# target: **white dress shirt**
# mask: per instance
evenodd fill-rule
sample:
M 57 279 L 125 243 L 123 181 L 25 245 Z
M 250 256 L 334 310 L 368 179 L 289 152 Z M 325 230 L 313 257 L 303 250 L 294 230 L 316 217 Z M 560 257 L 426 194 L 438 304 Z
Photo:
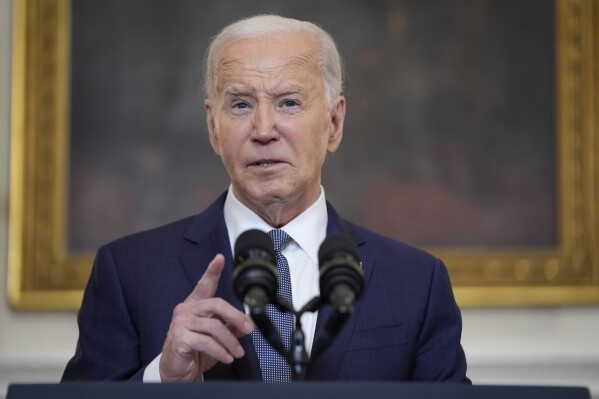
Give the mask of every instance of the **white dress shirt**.
M 316 202 L 282 228 L 293 240 L 281 253 L 288 259 L 292 291 L 293 307 L 298 310 L 314 297 L 319 295 L 318 249 L 325 237 L 328 219 L 324 190 L 321 186 L 319 197 Z M 224 206 L 224 216 L 231 245 L 231 253 L 234 253 L 234 245 L 239 235 L 250 229 L 256 229 L 268 232 L 274 228 L 243 204 L 236 198 L 232 187 L 230 186 Z M 314 339 L 317 317 L 317 313 L 306 312 L 302 317 L 302 329 L 305 335 L 306 350 L 310 353 Z M 143 382 L 160 382 L 159 363 L 161 354 L 146 367 L 143 378 Z

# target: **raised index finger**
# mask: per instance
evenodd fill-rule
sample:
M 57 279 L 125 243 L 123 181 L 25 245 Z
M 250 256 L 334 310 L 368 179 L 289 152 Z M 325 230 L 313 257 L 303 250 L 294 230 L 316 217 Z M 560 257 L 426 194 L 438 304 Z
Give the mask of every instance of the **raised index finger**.
M 224 267 L 224 256 L 221 254 L 217 254 L 213 260 L 211 261 L 203 275 L 190 295 L 187 297 L 186 302 L 189 301 L 205 299 L 213 297 L 216 291 L 221 274 Z

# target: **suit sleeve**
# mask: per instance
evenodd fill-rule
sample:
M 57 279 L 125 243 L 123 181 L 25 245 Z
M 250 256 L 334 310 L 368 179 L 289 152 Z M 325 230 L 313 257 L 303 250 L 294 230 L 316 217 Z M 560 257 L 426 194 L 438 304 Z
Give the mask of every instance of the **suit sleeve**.
M 135 379 L 141 381 L 143 374 L 143 369 L 139 359 L 139 341 L 137 331 L 131 319 L 113 257 L 108 247 L 101 247 L 97 254 L 78 315 L 79 337 L 74 357 L 68 362 L 61 381 L 84 380 L 114 380 Z
M 466 376 L 466 361 L 464 352 L 460 343 L 462 326 L 460 311 L 455 301 L 448 273 L 444 265 L 440 260 L 436 260 L 431 278 L 428 302 L 423 324 L 418 339 L 412 376 L 412 380 L 419 381 L 449 381 L 471 383 Z

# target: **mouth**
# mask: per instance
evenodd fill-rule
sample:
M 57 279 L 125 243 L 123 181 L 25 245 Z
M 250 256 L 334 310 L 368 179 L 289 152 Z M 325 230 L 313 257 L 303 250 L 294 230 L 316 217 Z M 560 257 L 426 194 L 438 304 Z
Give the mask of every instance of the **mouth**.
M 259 160 L 255 162 L 249 164 L 249 166 L 254 167 L 269 167 L 283 163 L 281 162 L 283 161 L 275 160 L 268 159 L 266 160 Z

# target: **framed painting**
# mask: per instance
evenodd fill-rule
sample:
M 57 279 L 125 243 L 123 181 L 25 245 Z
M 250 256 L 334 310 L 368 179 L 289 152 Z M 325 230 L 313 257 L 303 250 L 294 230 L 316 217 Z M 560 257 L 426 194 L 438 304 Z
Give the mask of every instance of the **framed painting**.
M 201 211 L 228 186 L 227 176 L 207 141 L 200 88 L 203 51 L 211 35 L 226 24 L 243 16 L 269 12 L 315 21 L 335 36 L 345 61 L 348 115 L 342 149 L 328 160 L 322 176 L 327 196 L 347 218 L 397 239 L 425 248 L 446 262 L 460 306 L 525 306 L 599 303 L 599 40 L 599 2 L 594 0 L 520 1 L 509 2 L 457 0 L 436 4 L 413 1 L 339 1 L 302 3 L 268 0 L 253 5 L 234 0 L 219 2 L 171 1 L 120 1 L 14 0 L 8 295 L 15 309 L 78 309 L 93 260 L 93 250 L 109 240 Z

